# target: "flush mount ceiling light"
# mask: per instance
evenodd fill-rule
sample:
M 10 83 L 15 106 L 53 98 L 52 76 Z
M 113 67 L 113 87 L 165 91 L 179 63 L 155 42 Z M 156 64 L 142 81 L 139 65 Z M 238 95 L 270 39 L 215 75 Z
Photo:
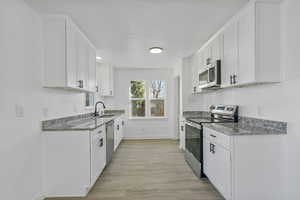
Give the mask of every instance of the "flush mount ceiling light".
M 158 47 L 153 47 L 149 49 L 149 52 L 153 54 L 157 54 L 162 53 L 163 49 L 164 48 Z
M 96 57 L 97 60 L 101 60 L 103 58 L 99 56 Z

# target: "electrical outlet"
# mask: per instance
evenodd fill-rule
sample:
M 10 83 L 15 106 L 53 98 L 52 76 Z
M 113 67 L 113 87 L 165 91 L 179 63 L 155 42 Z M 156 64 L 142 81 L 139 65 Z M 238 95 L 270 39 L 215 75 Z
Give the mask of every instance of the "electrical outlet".
M 24 116 L 24 107 L 22 105 L 16 104 L 15 107 L 15 114 L 16 118 L 23 118 Z

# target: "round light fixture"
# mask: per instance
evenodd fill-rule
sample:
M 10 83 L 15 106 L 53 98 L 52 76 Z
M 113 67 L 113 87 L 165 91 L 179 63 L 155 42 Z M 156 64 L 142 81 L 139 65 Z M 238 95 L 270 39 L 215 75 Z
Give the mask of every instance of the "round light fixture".
M 164 48 L 158 47 L 153 47 L 149 49 L 149 52 L 153 54 L 157 54 L 162 53 L 163 49 Z
M 99 56 L 96 57 L 97 60 L 101 60 L 103 58 Z

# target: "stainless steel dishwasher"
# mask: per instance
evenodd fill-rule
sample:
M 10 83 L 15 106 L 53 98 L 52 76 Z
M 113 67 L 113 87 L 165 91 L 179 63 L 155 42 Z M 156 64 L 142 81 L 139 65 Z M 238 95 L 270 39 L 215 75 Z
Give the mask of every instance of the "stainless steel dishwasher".
M 111 161 L 113 156 L 114 150 L 114 120 L 112 120 L 106 123 L 106 164 L 108 165 Z

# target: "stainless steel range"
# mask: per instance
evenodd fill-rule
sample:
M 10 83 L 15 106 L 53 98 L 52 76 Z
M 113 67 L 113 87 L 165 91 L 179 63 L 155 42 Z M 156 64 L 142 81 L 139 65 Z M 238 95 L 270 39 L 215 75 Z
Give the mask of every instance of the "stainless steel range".
M 209 107 L 209 116 L 207 117 L 187 118 L 186 121 L 187 121 L 185 126 L 186 130 L 186 144 L 185 159 L 188 164 L 192 169 L 196 176 L 200 178 L 206 177 L 203 171 L 203 129 L 202 124 L 207 123 L 234 123 L 238 122 L 238 106 L 230 105 L 217 105 L 215 106 L 213 105 Z

